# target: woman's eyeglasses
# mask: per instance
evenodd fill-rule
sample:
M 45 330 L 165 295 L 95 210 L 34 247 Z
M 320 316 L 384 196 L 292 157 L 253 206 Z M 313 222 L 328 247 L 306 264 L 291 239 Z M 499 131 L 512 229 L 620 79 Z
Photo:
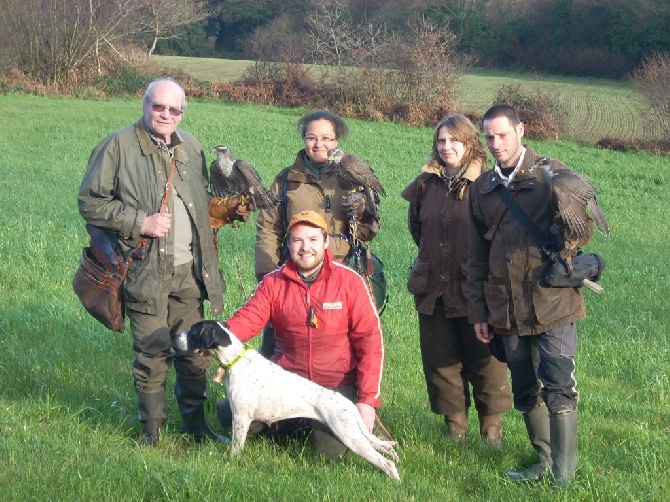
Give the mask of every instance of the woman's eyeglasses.
M 328 136 L 320 137 L 314 136 L 308 135 L 310 136 L 305 136 L 304 139 L 306 142 L 315 143 L 318 141 L 325 143 L 336 141 L 337 139 L 336 137 L 332 137 Z

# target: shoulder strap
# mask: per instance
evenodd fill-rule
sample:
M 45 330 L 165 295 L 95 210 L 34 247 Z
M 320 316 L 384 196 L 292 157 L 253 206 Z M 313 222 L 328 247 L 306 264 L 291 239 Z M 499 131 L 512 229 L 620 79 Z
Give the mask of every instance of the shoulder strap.
M 507 206 L 513 215 L 522 225 L 528 233 L 536 242 L 540 248 L 548 257 L 553 258 L 555 257 L 555 253 L 551 249 L 550 241 L 546 238 L 526 213 L 514 199 L 504 185 L 500 184 L 496 186 L 496 188 L 502 200 Z
M 279 208 L 283 222 L 285 227 L 288 226 L 287 200 L 288 175 L 291 167 L 286 167 L 281 173 L 281 180 L 280 193 Z
M 173 180 L 176 169 L 176 161 L 173 159 L 172 161 L 165 188 L 161 201 L 159 212 L 162 214 L 166 213 L 170 194 L 173 188 L 172 180 Z M 150 239 L 147 237 L 143 237 L 138 244 L 138 245 L 131 253 L 129 257 L 128 264 L 134 259 L 145 259 L 147 249 Z

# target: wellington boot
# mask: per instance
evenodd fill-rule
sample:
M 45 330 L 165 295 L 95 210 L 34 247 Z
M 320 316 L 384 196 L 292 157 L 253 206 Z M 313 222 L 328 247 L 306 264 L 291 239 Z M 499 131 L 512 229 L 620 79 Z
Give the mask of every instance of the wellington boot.
M 205 419 L 204 404 L 207 398 L 205 392 L 207 384 L 205 371 L 201 373 L 198 369 L 180 362 L 179 367 L 175 366 L 178 370 L 174 390 L 178 406 L 182 416 L 182 424 L 180 428 L 180 432 L 191 436 L 197 441 L 211 440 L 217 442 L 230 442 L 230 438 L 218 434 L 209 427 Z
M 161 429 L 166 420 L 167 416 L 164 409 L 165 401 L 165 393 L 163 391 L 149 393 L 141 392 L 136 392 L 138 403 L 138 413 L 139 419 L 143 426 L 143 431 L 140 440 L 141 446 L 154 446 L 159 442 Z
M 229 443 L 230 439 L 226 436 L 218 434 L 209 427 L 205 419 L 204 412 L 204 407 L 200 406 L 194 410 L 189 414 L 182 413 L 182 417 L 183 421 L 180 430 L 181 433 L 189 435 L 199 442 L 209 440 L 222 443 Z
M 451 415 L 445 415 L 444 419 L 447 426 L 446 436 L 448 440 L 461 444 L 466 444 L 467 424 L 468 419 L 467 412 L 459 412 Z
M 545 477 L 550 471 L 552 463 L 550 441 L 550 432 L 549 415 L 546 406 L 542 404 L 536 407 L 528 413 L 524 413 L 523 417 L 530 441 L 539 456 L 539 461 L 525 470 L 508 472 L 507 476 L 514 481 L 522 483 L 539 481 Z
M 156 420 L 148 420 L 143 425 L 143 431 L 140 440 L 140 444 L 143 446 L 152 447 L 157 445 L 159 441 L 160 437 L 160 429 L 162 425 L 162 421 Z
M 577 445 L 577 410 L 550 416 L 551 444 L 551 457 L 553 461 L 553 465 L 552 469 L 553 479 L 552 484 L 557 487 L 561 487 L 569 484 L 573 480 L 576 469 L 577 459 L 576 455 Z
M 480 433 L 481 437 L 485 444 L 493 447 L 498 448 L 502 445 L 502 438 L 503 432 L 501 422 L 503 415 L 500 414 L 496 415 L 479 415 Z

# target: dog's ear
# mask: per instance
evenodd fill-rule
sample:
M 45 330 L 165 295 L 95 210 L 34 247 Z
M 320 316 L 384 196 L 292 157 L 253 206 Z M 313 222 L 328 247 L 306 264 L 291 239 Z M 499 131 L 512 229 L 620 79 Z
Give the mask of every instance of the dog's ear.
M 202 352 L 204 352 L 216 346 L 226 346 L 230 344 L 230 339 L 225 330 L 218 321 L 206 321 L 195 323 L 189 332 L 189 346 Z

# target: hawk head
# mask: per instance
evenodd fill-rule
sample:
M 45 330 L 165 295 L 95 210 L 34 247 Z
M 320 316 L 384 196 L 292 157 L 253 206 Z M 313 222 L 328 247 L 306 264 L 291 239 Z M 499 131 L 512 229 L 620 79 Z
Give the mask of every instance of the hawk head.
M 215 153 L 217 156 L 216 162 L 218 167 L 221 171 L 222 175 L 227 178 L 231 175 L 235 159 L 233 159 L 230 151 L 228 147 L 222 145 L 218 145 L 212 149 L 212 153 Z
M 335 148 L 328 151 L 328 161 L 331 162 L 335 162 L 339 163 L 342 159 L 344 154 L 343 150 L 339 148 Z

